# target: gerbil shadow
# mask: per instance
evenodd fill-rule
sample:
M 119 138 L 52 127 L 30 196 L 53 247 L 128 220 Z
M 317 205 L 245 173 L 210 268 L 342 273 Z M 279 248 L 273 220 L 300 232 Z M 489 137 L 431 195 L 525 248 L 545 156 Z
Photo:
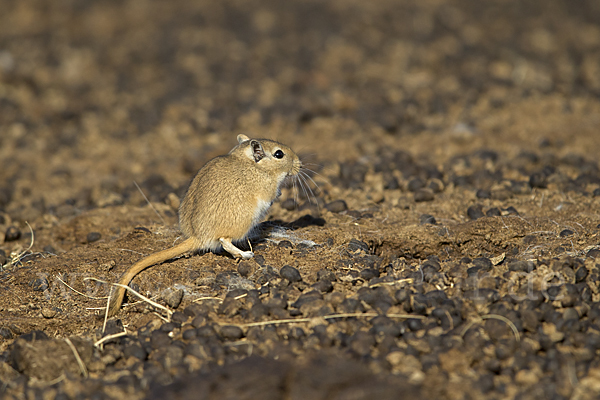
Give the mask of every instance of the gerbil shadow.
M 309 214 L 307 214 L 291 222 L 285 222 L 278 220 L 267 221 L 260 224 L 259 227 L 260 230 L 272 230 L 273 228 L 280 227 L 294 230 L 311 226 L 324 226 L 326 223 L 325 219 L 321 217 L 314 217 Z
M 307 214 L 291 222 L 285 222 L 281 220 L 273 220 L 263 222 L 256 227 L 253 233 L 250 234 L 249 240 L 252 246 L 262 243 L 270 236 L 273 231 L 279 228 L 294 230 L 311 226 L 324 226 L 326 223 L 325 219 L 320 217 L 314 217 L 309 214 Z M 251 250 L 251 248 L 246 239 L 245 241 L 236 242 L 235 245 L 242 250 L 246 251 Z M 233 258 L 230 254 L 221 249 L 213 252 L 213 253 Z M 212 251 L 199 251 L 198 254 L 204 254 Z
M 270 236 L 272 232 L 278 229 L 295 230 L 312 226 L 324 226 L 326 223 L 325 219 L 320 217 L 314 217 L 309 214 L 307 214 L 291 222 L 285 222 L 281 220 L 276 220 L 266 221 L 258 225 L 255 232 L 251 237 L 250 240 L 253 245 L 263 242 Z M 240 243 L 240 247 L 242 247 L 243 243 Z

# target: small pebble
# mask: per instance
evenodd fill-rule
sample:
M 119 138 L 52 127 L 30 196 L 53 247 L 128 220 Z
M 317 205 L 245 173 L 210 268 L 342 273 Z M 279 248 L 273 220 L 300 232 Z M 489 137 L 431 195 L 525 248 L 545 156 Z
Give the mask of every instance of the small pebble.
M 495 353 L 496 357 L 500 360 L 505 360 L 509 358 L 513 353 L 513 349 L 507 346 L 502 345 L 498 345 L 495 349 Z
M 492 269 L 493 265 L 490 259 L 486 257 L 480 257 L 473 259 L 473 262 L 474 266 L 479 267 L 484 270 L 486 271 L 490 271 Z
M 422 202 L 433 201 L 435 196 L 434 197 L 434 192 L 430 189 L 418 189 L 414 194 L 414 200 L 417 202 Z
M 285 309 L 287 306 L 287 298 L 285 297 L 272 297 L 268 299 L 267 299 L 266 303 L 264 303 L 270 310 L 275 309 Z
M 478 189 L 476 193 L 476 197 L 482 199 L 487 199 L 491 198 L 491 191 L 486 189 Z
M 425 187 L 425 183 L 421 178 L 417 177 L 410 180 L 407 185 L 407 189 L 412 192 L 416 192 L 416 191 Z
M 600 249 L 592 249 L 587 252 L 586 257 L 589 258 L 600 259 Z
M 204 315 L 208 312 L 204 306 L 197 303 L 193 303 L 189 305 L 184 309 L 184 313 L 190 317 L 194 318 L 195 317 L 200 315 Z
M 346 187 L 357 187 L 363 182 L 368 171 L 368 166 L 359 162 L 355 161 L 349 161 L 347 162 L 340 163 L 340 177 L 342 184 Z
M 42 307 L 41 313 L 44 318 L 49 319 L 53 318 L 57 315 L 57 311 L 55 309 L 44 307 L 43 309 Z
M 533 271 L 534 268 L 535 270 L 535 265 L 532 261 L 528 261 L 518 260 L 520 261 L 515 261 L 508 264 L 509 271 L 516 271 L 529 272 Z
M 304 331 L 301 327 L 292 327 L 289 332 L 288 335 L 289 338 L 297 340 L 302 338 L 306 336 L 305 332 Z
M 600 197 L 600 188 L 595 188 L 597 189 L 594 189 L 592 193 L 593 197 Z
M 475 387 L 479 389 L 484 394 L 489 392 L 493 390 L 494 388 L 494 375 L 492 374 L 484 374 L 486 375 L 481 375 L 477 380 Z
M 11 330 L 3 326 L 1 326 L 0 329 L 0 338 L 5 339 L 11 339 L 13 338 L 13 334 Z
M 238 264 L 237 269 L 238 273 L 243 277 L 248 277 L 251 273 L 253 269 L 252 264 L 251 262 L 246 261 L 242 261 Z
M 171 339 L 168 334 L 168 333 L 161 330 L 156 330 L 152 332 L 151 337 L 151 345 L 153 349 L 158 349 L 166 347 L 171 344 Z
M 205 316 L 201 315 L 197 315 L 192 321 L 191 324 L 194 328 L 198 328 L 204 325 L 206 321 L 206 320 Z
M 322 293 L 328 293 L 333 291 L 333 286 L 330 280 L 321 280 L 311 286 L 314 288 L 314 289 Z
M 184 293 L 183 289 L 179 289 L 173 290 L 168 289 L 162 293 L 162 297 L 165 302 L 169 307 L 173 308 L 177 308 L 181 302 L 183 298 Z
M 414 331 L 418 331 L 422 329 L 423 328 L 423 324 L 420 319 L 411 318 L 406 320 L 406 324 L 409 329 L 414 332 Z
M 583 282 L 588 275 L 588 271 L 586 267 L 580 267 L 575 274 L 575 282 L 580 283 L 578 282 Z
M 283 248 L 289 248 L 287 249 L 293 248 L 293 244 L 289 241 L 287 240 L 283 240 L 278 243 L 278 247 Z M 238 273 L 239 271 L 239 266 L 238 268 Z
M 407 289 L 400 289 L 396 291 L 394 295 L 395 298 L 398 303 L 402 303 L 409 300 L 410 298 L 410 291 Z
M 214 328 L 213 327 L 213 326 L 208 325 L 204 325 L 196 329 L 196 331 L 197 337 L 206 338 L 210 338 L 214 337 L 216 333 Z
M 360 273 L 360 277 L 365 280 L 368 281 L 374 278 L 379 277 L 379 271 L 375 269 L 368 268 L 363 270 Z
M 18 228 L 14 226 L 10 226 L 6 231 L 5 236 L 5 240 L 6 242 L 18 240 L 21 236 L 21 232 Z
M 497 207 L 493 207 L 486 211 L 486 216 L 489 217 L 501 216 L 501 211 Z
M 509 215 L 519 215 L 518 211 L 512 206 L 510 206 L 503 210 Z
M 292 305 L 294 308 L 299 308 L 306 304 L 308 304 L 312 303 L 316 301 L 322 300 L 323 297 L 321 293 L 317 291 L 313 290 L 309 291 L 305 291 Z
M 161 362 L 165 369 L 169 369 L 179 364 L 182 360 L 184 355 L 183 348 L 174 344 L 169 346 L 165 349 L 160 352 L 157 358 L 157 361 Z
M 575 233 L 572 230 L 568 229 L 564 229 L 559 233 L 559 237 L 568 237 L 573 235 Z
M 362 241 L 355 239 L 351 239 L 349 244 L 348 245 L 348 249 L 351 253 L 355 253 L 359 251 L 369 252 L 369 245 L 366 243 Z
M 295 268 L 291 266 L 287 265 L 286 265 L 281 268 L 281 269 L 279 273 L 282 278 L 287 280 L 290 282 L 298 282 L 302 281 L 302 278 L 300 272 Z
M 486 149 L 482 149 L 476 153 L 477 156 L 483 160 L 492 160 L 490 161 L 495 162 L 497 161 L 499 156 L 497 152 L 492 150 Z
M 530 175 L 529 184 L 532 188 L 546 188 L 547 186 L 547 175 L 542 172 L 537 172 Z
M 420 225 L 429 224 L 435 225 L 437 222 L 435 218 L 431 215 L 427 214 L 422 214 L 420 217 Z
M 347 203 L 343 200 L 335 200 L 325 205 L 325 208 L 329 211 L 333 213 L 339 213 L 348 210 L 348 208 Z
M 243 331 L 241 328 L 235 325 L 224 325 L 226 326 L 222 326 L 220 330 L 220 334 L 223 339 L 230 340 L 238 340 L 242 338 L 244 336 Z
M 350 210 L 346 212 L 346 215 L 354 219 L 358 219 L 362 218 L 362 214 L 360 211 L 354 210 Z
M 262 317 L 267 315 L 269 312 L 268 308 L 263 304 L 261 303 L 255 303 L 251 308 L 249 314 L 250 319 L 257 321 L 261 319 Z
M 87 242 L 88 243 L 92 243 L 97 241 L 101 238 L 101 234 L 98 232 L 92 232 L 88 233 L 86 238 Z
M 431 180 L 428 186 L 428 188 L 434 192 L 435 193 L 439 193 L 443 192 L 444 188 L 444 185 L 442 181 L 434 178 L 434 179 Z
M 396 190 L 400 188 L 400 185 L 396 177 L 388 173 L 383 175 L 384 185 L 383 184 L 384 189 L 389 190 Z
M 430 269 L 434 272 L 439 272 L 441 268 L 441 266 L 438 260 L 432 258 L 425 261 L 421 266 L 424 272 L 425 272 Z
M 322 269 L 317 272 L 317 281 L 326 280 L 332 282 L 332 281 L 336 281 L 336 277 L 334 272 L 332 270 L 328 269 Z
M 192 340 L 196 338 L 197 334 L 197 333 L 196 329 L 185 329 L 182 334 L 182 338 L 185 340 Z
M 42 292 L 48 289 L 49 285 L 49 284 L 46 278 L 39 278 L 32 280 L 29 284 L 32 288 L 32 290 L 37 291 L 42 291 Z
M 548 298 L 548 299 L 552 301 L 557 300 L 557 298 L 559 295 L 560 291 L 560 287 L 556 285 L 552 286 L 549 286 L 546 291 Z
M 46 333 L 42 331 L 38 330 L 36 330 L 20 335 L 19 338 L 28 342 L 43 341 L 50 340 L 50 339 Z
M 171 322 L 166 322 L 168 323 L 164 323 L 160 328 L 161 331 L 169 333 L 169 332 L 173 331 L 176 327 L 176 325 L 175 324 Z
M 520 312 L 523 325 L 524 329 L 528 330 L 530 332 L 536 332 L 540 323 L 539 318 L 539 314 L 534 310 L 524 310 Z
M 579 320 L 580 318 L 580 316 L 576 309 L 569 306 L 566 306 L 569 308 L 566 308 L 563 314 L 563 320 Z
M 171 319 L 174 323 L 181 324 L 182 324 L 187 321 L 188 317 L 184 312 L 179 311 L 175 311 L 172 316 Z
M 372 348 L 375 344 L 375 337 L 367 332 L 361 331 L 357 331 L 350 340 L 350 349 L 360 356 L 365 357 L 370 354 Z
M 472 205 L 467 209 L 467 213 L 468 217 L 472 220 L 476 220 L 480 218 L 484 217 L 483 210 L 482 212 L 482 207 L 479 205 Z
M 125 347 L 123 351 L 125 358 L 133 357 L 137 358 L 141 360 L 145 360 L 146 359 L 148 354 L 144 349 L 139 343 L 135 342 Z

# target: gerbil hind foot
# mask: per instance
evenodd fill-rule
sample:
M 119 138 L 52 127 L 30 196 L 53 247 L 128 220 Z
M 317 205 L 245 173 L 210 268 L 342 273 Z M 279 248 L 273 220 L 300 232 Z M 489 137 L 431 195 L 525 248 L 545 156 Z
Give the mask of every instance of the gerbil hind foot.
M 220 238 L 219 240 L 224 250 L 231 254 L 234 258 L 251 259 L 255 254 L 251 251 L 243 251 L 236 247 L 231 241 L 231 239 L 224 238 Z

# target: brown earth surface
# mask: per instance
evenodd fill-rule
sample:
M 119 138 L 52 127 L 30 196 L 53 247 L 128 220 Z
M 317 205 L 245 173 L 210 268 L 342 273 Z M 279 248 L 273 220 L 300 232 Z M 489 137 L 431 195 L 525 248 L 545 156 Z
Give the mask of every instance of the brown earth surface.
M 600 3 L 595 0 L 567 1 L 384 0 L 165 2 L 148 1 L 2 0 L 0 18 L 0 398 L 35 398 L 394 399 L 398 398 L 591 399 L 600 397 L 600 165 Z M 130 286 L 171 310 L 160 310 L 131 296 L 117 317 L 105 322 L 103 308 L 112 282 L 141 257 L 172 246 L 181 238 L 177 226 L 178 203 L 194 173 L 212 157 L 229 152 L 239 133 L 278 140 L 294 148 L 311 172 L 303 187 L 287 186 L 252 244 L 255 258 L 240 263 L 224 254 L 190 254 L 143 271 Z

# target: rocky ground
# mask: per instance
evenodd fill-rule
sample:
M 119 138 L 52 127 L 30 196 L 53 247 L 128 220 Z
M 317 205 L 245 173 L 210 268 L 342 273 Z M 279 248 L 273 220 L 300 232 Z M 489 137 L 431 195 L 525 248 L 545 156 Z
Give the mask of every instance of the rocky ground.
M 600 397 L 600 168 L 600 3 L 595 0 L 478 1 L 474 0 L 378 1 L 150 1 L 0 0 L 0 367 L 0 398 L 115 399 L 169 398 L 252 399 L 424 399 L 592 399 Z M 117 317 L 105 321 L 103 312 L 110 283 L 141 257 L 169 247 L 178 240 L 177 206 L 192 176 L 206 161 L 233 148 L 238 133 L 280 140 L 295 149 L 311 172 L 307 191 L 287 187 L 252 244 L 256 257 L 240 263 L 222 254 L 190 254 L 143 271 L 131 286 L 167 308 L 156 308 L 131 296 Z

